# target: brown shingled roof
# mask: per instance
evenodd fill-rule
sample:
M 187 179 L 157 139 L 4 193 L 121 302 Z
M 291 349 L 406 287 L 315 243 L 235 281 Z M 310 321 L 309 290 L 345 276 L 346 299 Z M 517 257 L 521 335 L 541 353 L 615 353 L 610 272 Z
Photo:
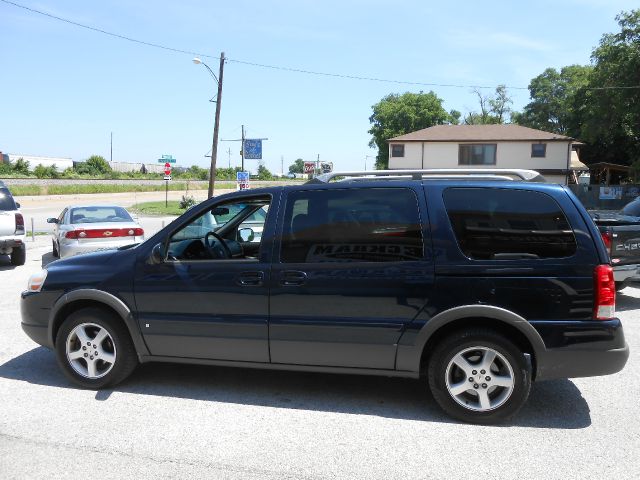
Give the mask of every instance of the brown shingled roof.
M 389 139 L 388 142 L 401 141 L 463 142 L 486 141 L 573 141 L 571 137 L 561 135 L 512 124 L 493 124 L 489 125 L 439 125 L 420 130 Z

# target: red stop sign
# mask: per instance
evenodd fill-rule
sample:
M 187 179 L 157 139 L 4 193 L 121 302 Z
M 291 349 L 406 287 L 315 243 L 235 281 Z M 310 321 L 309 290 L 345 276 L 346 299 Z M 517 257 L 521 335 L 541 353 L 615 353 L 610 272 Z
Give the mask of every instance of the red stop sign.
M 171 175 L 171 167 L 170 163 L 166 162 L 164 166 L 164 172 L 167 176 Z

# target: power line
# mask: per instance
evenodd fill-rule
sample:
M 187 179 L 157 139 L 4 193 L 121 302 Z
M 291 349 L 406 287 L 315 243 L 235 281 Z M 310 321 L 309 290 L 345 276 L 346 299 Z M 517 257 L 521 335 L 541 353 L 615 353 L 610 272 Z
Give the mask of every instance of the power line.
M 465 88 L 492 89 L 497 86 L 469 85 L 419 82 L 390 79 L 317 71 L 251 62 L 227 57 L 225 61 L 239 64 L 261 68 L 311 75 L 365 81 L 432 87 Z M 118 34 L 77 22 L 45 12 L 19 4 L 9 0 L 0 0 L 1 2 L 56 20 L 82 28 L 120 39 L 143 45 L 168 51 L 219 60 L 220 57 L 187 50 L 179 49 Z M 629 89 L 640 89 L 640 85 L 628 86 L 585 87 L 584 90 L 606 90 Z M 513 86 L 505 86 L 505 88 L 516 90 L 527 90 L 529 87 Z

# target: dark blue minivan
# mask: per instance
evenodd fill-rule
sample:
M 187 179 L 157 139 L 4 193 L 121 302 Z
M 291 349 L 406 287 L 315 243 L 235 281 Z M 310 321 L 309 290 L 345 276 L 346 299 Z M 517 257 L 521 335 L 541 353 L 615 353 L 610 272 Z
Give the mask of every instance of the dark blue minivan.
M 22 328 L 34 341 L 55 350 L 60 367 L 73 382 L 89 389 L 115 385 L 131 374 L 137 364 L 153 361 L 421 378 L 443 409 L 455 418 L 476 423 L 491 423 L 511 418 L 525 402 L 533 380 L 612 374 L 623 369 L 629 354 L 620 320 L 615 317 L 615 287 L 609 259 L 599 232 L 580 202 L 564 186 L 541 183 L 537 172 L 482 169 L 357 172 L 327 174 L 302 185 L 245 190 L 212 198 L 194 207 L 142 244 L 58 260 L 31 278 L 21 300 Z

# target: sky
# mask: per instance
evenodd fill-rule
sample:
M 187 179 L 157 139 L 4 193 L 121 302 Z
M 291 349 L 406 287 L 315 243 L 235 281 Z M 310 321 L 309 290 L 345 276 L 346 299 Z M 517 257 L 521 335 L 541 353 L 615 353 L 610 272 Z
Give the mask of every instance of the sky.
M 198 53 L 217 75 L 221 51 L 228 58 L 224 72 L 217 166 L 240 166 L 240 142 L 223 141 L 239 139 L 244 124 L 247 138 L 263 138 L 263 160 L 273 173 L 286 172 L 295 159 L 333 161 L 335 170 L 372 169 L 376 150 L 369 148 L 371 107 L 389 93 L 432 91 L 442 98 L 444 109 L 466 112 L 479 109 L 472 85 L 491 87 L 481 91 L 489 95 L 499 83 L 507 85 L 515 110 L 522 110 L 529 100 L 527 87 L 531 79 L 550 67 L 589 63 L 591 53 L 604 33 L 617 31 L 616 13 L 637 7 L 637 0 L 443 1 L 322 0 L 230 1 L 193 0 L 161 1 L 105 0 L 10 0 L 18 4 L 97 29 L 183 51 Z M 46 17 L 0 0 L 0 152 L 16 154 L 63 157 L 81 161 L 95 154 L 110 159 L 110 136 L 113 131 L 113 161 L 154 163 L 164 154 L 174 155 L 179 166 L 208 166 L 214 121 L 216 84 L 203 65 L 193 64 L 193 53 L 180 53 L 127 41 Z M 298 73 L 287 69 L 391 80 L 387 82 Z M 246 160 L 247 169 L 256 171 L 257 160 Z M 268 69 L 250 63 L 280 67 Z

